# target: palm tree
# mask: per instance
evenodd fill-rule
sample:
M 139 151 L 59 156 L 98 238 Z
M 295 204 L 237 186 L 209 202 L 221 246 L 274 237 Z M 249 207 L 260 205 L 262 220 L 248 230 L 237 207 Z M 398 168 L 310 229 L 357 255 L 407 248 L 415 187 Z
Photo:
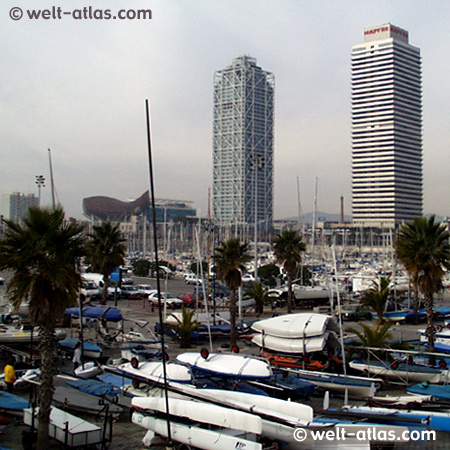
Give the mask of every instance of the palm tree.
M 173 328 L 178 334 L 180 338 L 180 348 L 189 348 L 191 345 L 191 333 L 199 328 L 200 325 L 198 321 L 193 318 L 196 311 L 193 309 L 189 310 L 183 306 L 181 319 L 177 316 L 173 314 L 172 317 L 174 317 L 177 323 L 173 325 L 170 325 L 170 328 Z
M 375 327 L 373 327 L 367 324 L 360 322 L 357 324 L 362 328 L 350 327 L 346 328 L 346 332 L 352 333 L 356 334 L 359 342 L 350 343 L 347 348 L 350 358 L 354 353 L 362 357 L 367 356 L 367 350 L 364 348 L 379 348 L 381 351 L 372 351 L 373 354 L 380 358 L 392 358 L 391 354 L 386 354 L 384 350 L 389 347 L 393 349 L 404 350 L 412 348 L 407 342 L 391 342 L 394 336 L 390 330 L 394 323 L 393 321 L 386 321 L 382 323 L 377 323 Z M 358 347 L 364 347 L 362 348 L 354 348 L 356 343 Z
M 388 341 L 392 340 L 393 336 L 390 329 L 395 323 L 391 321 L 386 321 L 382 323 L 378 322 L 375 328 L 365 323 L 358 323 L 361 329 L 353 327 L 347 327 L 346 332 L 354 333 L 359 339 L 358 346 L 361 346 L 365 348 L 379 348 L 381 352 L 374 352 L 379 357 L 384 357 L 384 353 L 382 350 L 387 348 Z M 353 346 L 349 346 L 350 353 L 355 353 L 364 356 L 368 353 L 363 349 L 354 349 Z
M 306 249 L 305 243 L 302 241 L 302 237 L 298 235 L 296 230 L 283 230 L 283 232 L 274 239 L 274 253 L 279 263 L 282 264 L 287 274 L 288 295 L 287 302 L 287 312 L 292 313 L 292 285 L 295 272 L 297 266 L 301 261 L 301 255 Z
M 42 209 L 34 207 L 29 209 L 22 225 L 5 219 L 6 231 L 0 242 L 0 270 L 10 270 L 11 279 L 8 285 L 9 299 L 16 308 L 25 300 L 29 300 L 29 312 L 32 325 L 39 327 L 41 362 L 41 377 L 38 402 L 39 406 L 39 423 L 37 439 L 37 448 L 41 450 L 48 448 L 50 410 L 54 391 L 53 378 L 55 371 L 54 359 L 56 346 L 55 337 L 55 329 L 57 321 L 63 318 L 65 309 L 76 304 L 81 281 L 77 268 L 77 259 L 83 255 L 84 238 L 82 226 L 71 222 L 64 222 L 64 210 L 59 207 L 53 210 Z
M 108 221 L 100 225 L 93 227 L 93 232 L 89 234 L 89 240 L 87 248 L 87 254 L 92 270 L 103 275 L 104 284 L 102 296 L 102 303 L 106 305 L 107 297 L 107 291 L 110 281 L 110 276 L 112 272 L 120 266 L 124 264 L 124 257 L 126 252 L 125 239 L 122 238 L 118 225 L 114 226 Z
M 374 280 L 371 287 L 363 293 L 361 300 L 361 304 L 369 307 L 377 314 L 378 318 L 378 324 L 382 325 L 385 321 L 383 316 L 386 310 L 386 306 L 388 301 L 391 294 L 390 283 L 390 276 L 386 277 L 382 277 L 378 280 Z
M 400 230 L 395 245 L 397 258 L 402 262 L 406 270 L 410 273 L 415 284 L 424 297 L 427 320 L 426 334 L 428 338 L 429 351 L 434 353 L 434 342 L 435 330 L 433 324 L 433 316 L 434 312 L 433 295 L 442 289 L 442 280 L 444 276 L 444 269 L 450 269 L 450 246 L 449 241 L 450 235 L 444 225 L 435 222 L 435 215 L 428 218 L 424 217 L 416 218 L 410 223 L 405 224 Z
M 237 337 L 236 323 L 237 303 L 237 289 L 242 285 L 242 277 L 241 272 L 244 268 L 244 264 L 248 262 L 252 259 L 248 251 L 248 244 L 241 244 L 240 238 L 233 238 L 227 241 L 222 241 L 219 246 L 215 249 L 215 266 L 219 278 L 225 282 L 230 290 L 230 299 L 229 303 L 230 315 L 230 348 L 236 347 Z
M 268 288 L 265 287 L 262 282 L 249 282 L 245 289 L 245 298 L 251 299 L 255 299 L 255 311 L 258 316 L 263 313 L 265 303 L 268 301 Z

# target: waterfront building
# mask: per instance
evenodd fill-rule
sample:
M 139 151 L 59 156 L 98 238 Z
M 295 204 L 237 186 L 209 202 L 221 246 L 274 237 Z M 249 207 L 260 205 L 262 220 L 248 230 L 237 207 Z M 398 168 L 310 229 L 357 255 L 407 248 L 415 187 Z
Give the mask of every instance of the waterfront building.
M 262 229 L 271 229 L 273 216 L 274 102 L 274 74 L 265 71 L 257 65 L 256 59 L 248 56 L 240 56 L 232 60 L 232 65 L 215 73 L 214 80 L 213 136 L 213 211 L 215 223 L 220 226 L 234 226 L 240 230 L 256 225 Z
M 19 223 L 23 220 L 29 208 L 34 206 L 39 208 L 39 198 L 32 194 L 26 194 L 18 192 L 15 192 L 11 194 L 2 194 L 2 218 L 9 220 Z
M 422 128 L 421 58 L 419 49 L 409 43 L 408 32 L 391 24 L 364 29 L 364 43 L 353 46 L 352 53 L 352 196 L 353 222 L 362 226 L 385 227 L 394 227 L 423 214 Z

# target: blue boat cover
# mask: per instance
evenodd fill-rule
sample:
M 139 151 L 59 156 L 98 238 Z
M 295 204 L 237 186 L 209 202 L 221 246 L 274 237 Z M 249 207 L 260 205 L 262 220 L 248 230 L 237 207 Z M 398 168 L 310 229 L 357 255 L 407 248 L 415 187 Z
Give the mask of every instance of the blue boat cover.
M 120 392 L 116 387 L 111 384 L 96 380 L 92 379 L 76 379 L 74 380 L 67 380 L 66 384 L 79 390 L 82 392 L 100 397 L 107 396 L 117 396 Z
M 58 343 L 61 347 L 73 350 L 75 346 L 79 341 L 79 339 L 77 339 L 68 337 L 60 341 L 58 341 Z M 102 352 L 102 348 L 95 344 L 90 342 L 84 341 L 83 344 L 83 350 L 86 351 L 97 352 L 101 353 Z
M 4 391 L 0 391 L 0 410 L 13 411 L 21 411 L 29 407 L 29 402 L 21 397 Z
M 423 383 L 416 384 L 407 388 L 407 392 L 417 394 L 434 396 L 433 397 L 438 400 L 450 400 L 450 385 L 438 385 L 430 384 L 425 382 Z
M 110 373 L 104 373 L 98 376 L 98 378 L 102 381 L 109 384 L 119 388 L 121 388 L 125 385 L 130 384 L 132 383 L 132 379 L 127 377 L 114 374 Z
M 87 306 L 82 309 L 82 316 L 88 318 L 98 319 L 99 318 L 103 318 L 108 321 L 114 322 L 118 322 L 122 320 L 122 314 L 120 309 L 112 307 L 98 306 Z M 75 307 L 71 308 L 67 308 L 64 315 L 79 317 L 79 308 Z

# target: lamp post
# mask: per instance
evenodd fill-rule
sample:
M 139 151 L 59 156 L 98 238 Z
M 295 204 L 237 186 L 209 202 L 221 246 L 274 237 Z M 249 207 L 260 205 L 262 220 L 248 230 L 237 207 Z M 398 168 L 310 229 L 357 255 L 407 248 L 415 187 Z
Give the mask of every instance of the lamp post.
M 38 187 L 38 196 L 39 208 L 41 205 L 41 188 L 44 187 L 45 187 L 45 177 L 42 175 L 38 175 L 34 177 L 36 178 L 35 184 L 36 183 Z

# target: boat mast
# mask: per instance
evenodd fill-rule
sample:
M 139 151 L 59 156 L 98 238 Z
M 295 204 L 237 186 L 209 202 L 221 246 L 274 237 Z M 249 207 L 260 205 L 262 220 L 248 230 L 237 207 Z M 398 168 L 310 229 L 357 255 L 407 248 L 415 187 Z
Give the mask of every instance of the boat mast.
M 158 307 L 160 327 L 160 335 L 162 351 L 162 362 L 166 412 L 168 446 L 172 447 L 171 429 L 170 422 L 169 401 L 167 375 L 165 351 L 165 345 L 162 310 L 161 291 L 159 266 L 158 253 L 157 231 L 156 222 L 154 182 L 151 145 L 150 121 L 148 99 L 145 100 L 146 108 L 147 138 L 149 164 L 150 186 L 152 214 L 153 228 L 154 250 L 158 300 Z
M 48 149 L 49 161 L 50 174 L 51 188 L 52 204 L 52 208 L 54 211 L 56 206 L 55 203 L 55 194 L 54 181 L 52 164 L 51 151 L 52 150 Z

